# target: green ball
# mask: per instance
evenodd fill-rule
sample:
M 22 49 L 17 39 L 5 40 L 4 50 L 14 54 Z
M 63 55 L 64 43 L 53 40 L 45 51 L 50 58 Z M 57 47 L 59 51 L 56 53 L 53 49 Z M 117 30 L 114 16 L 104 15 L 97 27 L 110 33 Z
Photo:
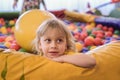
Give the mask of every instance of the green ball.
M 94 38 L 97 36 L 95 34 L 91 34 L 88 36 L 92 36 Z
M 88 35 L 90 35 L 92 31 L 91 30 L 87 30 Z
M 116 30 L 115 29 L 114 34 L 119 35 L 120 33 L 120 31 L 119 30 Z
M 21 52 L 28 52 L 24 49 L 22 48 L 18 50 Z

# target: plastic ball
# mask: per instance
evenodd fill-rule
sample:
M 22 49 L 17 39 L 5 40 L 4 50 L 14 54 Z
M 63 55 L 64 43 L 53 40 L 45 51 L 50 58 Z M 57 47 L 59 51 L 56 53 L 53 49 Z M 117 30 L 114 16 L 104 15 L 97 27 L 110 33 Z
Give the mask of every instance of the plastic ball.
M 85 46 L 90 46 L 94 45 L 94 38 L 91 36 L 89 36 L 85 38 L 84 42 Z
M 14 32 L 17 43 L 23 48 L 27 50 L 28 52 L 32 52 L 32 45 L 33 47 L 32 43 L 35 37 L 37 28 L 38 28 L 41 23 L 46 20 L 51 18 L 55 18 L 55 16 L 49 12 L 40 10 L 38 9 L 32 9 L 34 10 L 30 10 L 24 13 L 20 16 L 16 22 L 15 27 L 15 28 Z
M 119 30 L 116 30 L 115 29 L 114 34 L 119 35 L 120 33 L 120 31 Z
M 5 40 L 6 42 L 9 41 L 13 41 L 14 39 L 14 37 L 12 36 L 7 36 Z
M 26 52 L 26 50 L 22 48 L 20 48 L 19 51 L 22 52 Z
M 5 46 L 8 48 L 10 48 L 11 44 L 12 43 L 8 41 L 4 43 L 4 47 Z
M 104 44 L 102 43 L 102 39 L 98 37 L 97 36 L 94 40 L 94 44 L 97 46 Z
M 75 45 L 78 52 L 80 52 L 82 50 L 83 46 L 81 43 L 77 42 L 76 41 Z
M 7 34 L 7 30 L 5 26 L 4 26 L 0 28 L 1 33 L 3 34 Z
M 85 53 L 90 50 L 86 47 L 85 46 L 82 50 L 82 53 Z
M 10 20 L 9 23 L 10 27 L 11 26 L 15 24 L 15 21 L 14 20 Z
M 9 48 L 12 49 L 16 50 L 17 52 L 20 48 L 20 46 L 18 44 L 14 43 L 12 43 Z

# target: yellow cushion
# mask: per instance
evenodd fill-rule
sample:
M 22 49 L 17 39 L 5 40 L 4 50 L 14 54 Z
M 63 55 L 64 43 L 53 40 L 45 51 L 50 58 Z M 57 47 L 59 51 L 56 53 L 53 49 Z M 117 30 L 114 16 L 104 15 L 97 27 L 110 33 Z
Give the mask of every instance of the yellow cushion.
M 74 11 L 70 11 L 66 10 L 64 11 L 65 17 L 66 19 L 74 21 L 86 22 L 87 23 L 94 22 L 94 21 L 96 17 L 96 16 L 90 14 L 80 13 Z
M 93 49 L 93 50 L 88 52 L 87 54 L 88 54 L 95 57 L 97 61 L 97 65 L 95 67 L 91 68 L 83 68 L 75 66 L 71 64 L 65 63 L 60 63 L 52 61 L 49 60 L 38 55 L 35 55 L 21 52 L 11 51 L 12 52 L 8 51 L 8 52 L 1 49 L 0 52 L 0 80 L 37 80 L 120 80 L 120 42 L 115 42 L 96 48 L 98 49 Z

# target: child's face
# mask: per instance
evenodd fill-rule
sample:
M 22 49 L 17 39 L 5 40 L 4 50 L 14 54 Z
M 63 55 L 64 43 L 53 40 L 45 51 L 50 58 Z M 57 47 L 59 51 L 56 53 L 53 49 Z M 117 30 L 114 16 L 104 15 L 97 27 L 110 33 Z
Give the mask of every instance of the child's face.
M 42 50 L 43 54 L 43 56 L 50 58 L 58 57 L 59 56 L 63 55 L 65 51 L 67 48 L 66 38 L 65 34 L 64 34 L 56 29 L 51 29 L 47 30 L 47 32 L 41 37 L 40 42 L 40 49 Z

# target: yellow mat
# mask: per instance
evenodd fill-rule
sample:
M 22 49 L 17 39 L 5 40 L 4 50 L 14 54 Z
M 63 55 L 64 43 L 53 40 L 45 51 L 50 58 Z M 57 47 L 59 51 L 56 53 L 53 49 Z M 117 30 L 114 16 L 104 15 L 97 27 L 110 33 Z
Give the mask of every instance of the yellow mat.
M 48 60 L 38 55 L 36 55 L 20 52 L 12 51 L 8 51 L 1 49 L 0 50 L 0 80 L 120 80 L 120 42 L 114 42 L 97 48 L 87 53 L 88 54 L 95 57 L 97 61 L 97 65 L 93 68 L 83 68 L 75 66 L 71 64 L 64 63 L 60 63 Z

